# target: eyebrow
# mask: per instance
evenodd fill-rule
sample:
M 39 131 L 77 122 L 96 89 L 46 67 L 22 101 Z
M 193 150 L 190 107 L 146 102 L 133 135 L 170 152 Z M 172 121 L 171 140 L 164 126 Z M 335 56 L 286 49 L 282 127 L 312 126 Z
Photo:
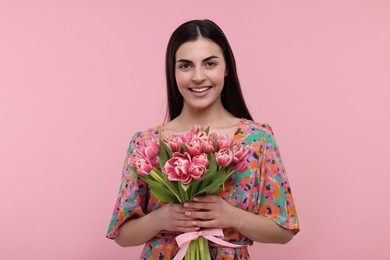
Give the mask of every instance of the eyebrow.
M 213 56 L 215 55 L 208 57 L 202 60 L 202 62 L 204 62 L 214 58 L 220 58 L 217 56 Z M 176 61 L 177 62 L 183 62 L 192 63 L 192 61 L 190 60 L 185 59 L 181 59 Z

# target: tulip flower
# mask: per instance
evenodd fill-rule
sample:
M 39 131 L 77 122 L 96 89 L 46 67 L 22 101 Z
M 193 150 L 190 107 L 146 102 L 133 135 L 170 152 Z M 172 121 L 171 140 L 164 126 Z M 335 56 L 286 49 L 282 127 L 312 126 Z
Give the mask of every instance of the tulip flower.
M 130 159 L 130 164 L 136 171 L 139 175 L 144 176 L 148 176 L 153 167 L 152 163 L 144 156 L 139 154 L 133 154 L 133 155 Z
M 230 165 L 233 161 L 234 156 L 232 150 L 231 152 L 230 148 L 222 148 L 216 153 L 215 154 L 215 159 L 217 163 L 218 166 L 226 167 Z
M 249 149 L 247 149 L 242 145 L 239 143 L 237 142 L 233 144 L 232 149 L 233 147 L 233 152 L 234 156 L 233 161 L 235 163 L 237 163 L 245 158 L 249 153 L 250 152 Z
M 209 164 L 209 162 L 208 157 L 206 153 L 202 153 L 198 155 L 193 157 L 192 160 L 192 162 L 196 164 L 205 166 L 207 168 Z
M 180 145 L 184 143 L 183 142 L 180 136 L 176 135 L 173 135 L 167 138 L 164 138 L 164 142 L 170 147 L 173 152 L 178 152 L 179 150 Z
M 191 141 L 183 143 L 187 151 L 192 157 L 201 154 L 203 151 L 203 146 L 201 140 L 198 138 L 193 138 Z
M 168 160 L 162 170 L 164 173 L 168 175 L 168 179 L 172 181 L 180 181 L 184 184 L 189 184 L 192 178 L 188 171 L 188 170 L 190 166 L 190 160 L 191 160 L 190 156 L 187 152 L 183 154 L 181 154 L 177 152 L 174 152 L 172 158 Z
M 160 148 L 156 141 L 154 139 L 150 139 L 145 142 L 145 146 L 143 148 L 143 153 L 148 159 L 152 160 L 159 154 L 160 150 Z

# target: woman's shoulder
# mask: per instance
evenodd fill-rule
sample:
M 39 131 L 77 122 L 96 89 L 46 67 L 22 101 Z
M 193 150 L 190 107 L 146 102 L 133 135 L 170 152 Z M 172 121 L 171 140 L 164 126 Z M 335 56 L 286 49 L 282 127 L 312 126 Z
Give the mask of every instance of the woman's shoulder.
M 242 123 L 241 130 L 241 131 L 245 131 L 249 133 L 256 133 L 262 135 L 266 134 L 267 135 L 274 135 L 272 128 L 269 123 L 261 123 L 253 120 L 247 119 L 242 119 L 243 125 Z
M 130 140 L 130 143 L 129 150 L 130 148 L 134 148 L 142 144 L 147 140 L 152 139 L 156 139 L 158 136 L 160 127 L 158 126 L 154 127 L 148 128 L 147 129 L 140 131 L 135 132 L 132 136 Z

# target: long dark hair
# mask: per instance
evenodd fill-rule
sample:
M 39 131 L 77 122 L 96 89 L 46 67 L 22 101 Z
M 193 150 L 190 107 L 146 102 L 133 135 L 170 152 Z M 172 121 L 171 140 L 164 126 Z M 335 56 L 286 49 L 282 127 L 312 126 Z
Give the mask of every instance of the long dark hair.
M 178 49 L 183 43 L 196 40 L 200 37 L 206 38 L 216 43 L 222 50 L 225 61 L 228 74 L 225 78 L 224 85 L 221 95 L 221 100 L 224 108 L 237 117 L 253 120 L 245 103 L 242 93 L 237 73 L 235 60 L 231 48 L 225 35 L 219 26 L 212 21 L 207 19 L 205 20 L 192 20 L 184 23 L 177 28 L 172 34 L 168 43 L 166 54 L 166 70 L 167 92 L 168 104 L 167 109 L 166 120 L 169 121 L 180 115 L 183 107 L 183 98 L 178 89 L 175 76 L 176 53 Z

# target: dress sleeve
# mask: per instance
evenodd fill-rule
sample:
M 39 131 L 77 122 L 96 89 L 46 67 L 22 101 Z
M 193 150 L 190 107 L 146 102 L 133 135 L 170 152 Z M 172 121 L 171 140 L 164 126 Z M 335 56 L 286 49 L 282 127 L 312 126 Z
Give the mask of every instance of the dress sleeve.
M 259 164 L 260 180 L 259 199 L 258 203 L 259 207 L 258 214 L 268 217 L 281 226 L 288 229 L 292 230 L 294 234 L 298 233 L 300 229 L 298 219 L 294 202 L 284 165 L 272 130 L 268 124 L 264 124 L 260 131 L 261 131 L 260 138 L 260 153 Z
M 139 179 L 135 171 L 129 166 L 128 159 L 131 152 L 136 145 L 139 144 L 141 132 L 137 132 L 132 138 L 128 147 L 127 153 L 123 164 L 122 175 L 118 196 L 116 201 L 115 206 L 109 226 L 106 237 L 112 239 L 113 239 L 119 235 L 119 228 L 126 220 L 140 217 L 145 215 L 146 209 L 146 203 L 147 185 L 143 180 Z

